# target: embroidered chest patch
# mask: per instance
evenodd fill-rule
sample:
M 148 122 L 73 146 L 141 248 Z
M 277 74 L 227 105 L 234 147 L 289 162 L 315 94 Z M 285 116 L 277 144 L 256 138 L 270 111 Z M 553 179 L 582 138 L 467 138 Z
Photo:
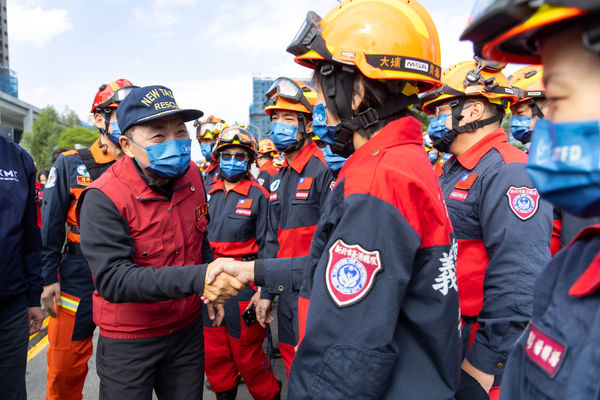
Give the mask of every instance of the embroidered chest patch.
M 457 190 L 455 189 L 450 193 L 449 198 L 452 199 L 464 202 L 467 198 L 470 192 L 462 190 Z
M 338 307 L 346 307 L 358 302 L 364 298 L 370 291 L 374 283 L 376 275 L 382 270 L 382 266 L 379 251 L 368 251 L 364 249 L 359 245 L 349 245 L 339 239 L 329 248 L 329 260 L 326 269 L 326 281 L 329 294 Z
M 77 176 L 76 179 L 77 184 L 81 186 L 88 186 L 92 181 L 91 177 L 87 176 Z
M 478 176 L 478 174 L 473 174 L 465 173 L 459 180 L 456 184 L 455 187 L 457 189 L 469 190 L 472 187 L 476 180 Z
M 544 333 L 532 322 L 529 334 L 525 347 L 525 351 L 529 359 L 540 368 L 552 379 L 557 374 L 562 364 L 568 347 L 555 339 Z
M 236 205 L 236 209 L 235 214 L 237 215 L 250 216 L 251 214 L 251 207 L 253 200 L 251 199 L 239 199 Z
M 196 221 L 198 221 L 200 220 L 207 214 L 208 210 L 208 203 L 204 203 L 204 204 L 197 206 L 195 210 L 196 217 Z
M 540 196 L 535 188 L 522 187 L 518 187 L 511 186 L 507 192 L 510 209 L 514 212 L 516 216 L 522 220 L 526 220 L 532 217 L 538 209 Z

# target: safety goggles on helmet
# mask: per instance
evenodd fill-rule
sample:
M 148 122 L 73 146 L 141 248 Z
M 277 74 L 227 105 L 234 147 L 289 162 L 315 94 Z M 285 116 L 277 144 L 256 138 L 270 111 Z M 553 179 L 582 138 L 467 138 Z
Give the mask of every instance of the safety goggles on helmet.
M 536 1 L 526 0 L 477 0 L 474 6 L 467 26 L 459 39 L 464 40 L 471 40 L 474 44 L 475 54 L 482 54 L 483 46 L 526 21 L 542 8 L 546 6 L 558 7 L 571 10 L 565 16 L 572 14 L 578 9 L 584 11 L 591 12 L 600 10 L 600 4 L 594 0 L 540 0 Z M 589 50 L 596 51 L 600 50 L 600 41 L 590 32 L 583 32 L 583 43 Z M 509 52 L 522 53 L 522 48 L 530 46 L 537 46 L 537 43 L 519 43 L 516 49 L 506 48 Z M 558 15 L 550 19 L 558 21 L 564 18 Z M 525 63 L 530 61 L 517 61 Z
M 502 63 L 485 60 L 482 58 L 475 56 L 474 58 L 476 62 L 476 69 L 469 71 L 465 77 L 464 84 L 465 87 L 475 85 L 482 85 L 486 87 L 493 85 L 494 78 L 484 79 L 481 74 L 481 71 L 484 70 L 491 73 L 498 73 L 502 71 L 505 67 L 507 63 Z
M 109 109 L 111 104 L 118 104 L 126 98 L 134 89 L 139 88 L 138 86 L 126 86 L 115 91 L 113 95 L 107 100 L 97 107 L 104 110 Z
M 320 26 L 321 17 L 313 11 L 309 11 L 305 20 L 289 46 L 287 47 L 287 51 L 295 56 L 298 56 L 306 53 L 311 50 L 314 50 L 326 59 L 331 59 L 331 54 L 327 49 L 324 41 L 321 35 L 321 24 Z
M 304 89 L 291 79 L 283 77 L 280 77 L 274 82 L 265 94 L 267 100 L 264 106 L 272 106 L 276 105 L 278 97 L 290 103 L 300 103 L 312 114 L 313 107 L 306 98 L 304 94 Z

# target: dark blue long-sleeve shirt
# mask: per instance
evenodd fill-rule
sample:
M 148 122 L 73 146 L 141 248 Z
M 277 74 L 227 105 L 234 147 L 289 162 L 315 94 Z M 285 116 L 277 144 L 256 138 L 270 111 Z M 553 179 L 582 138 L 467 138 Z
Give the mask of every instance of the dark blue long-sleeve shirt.
M 40 306 L 40 297 L 42 289 L 40 249 L 41 245 L 40 231 L 37 222 L 37 215 L 35 183 L 35 167 L 32 159 L 24 149 L 0 136 L 0 316 L 0 320 L 6 318 L 27 307 L 33 307 Z

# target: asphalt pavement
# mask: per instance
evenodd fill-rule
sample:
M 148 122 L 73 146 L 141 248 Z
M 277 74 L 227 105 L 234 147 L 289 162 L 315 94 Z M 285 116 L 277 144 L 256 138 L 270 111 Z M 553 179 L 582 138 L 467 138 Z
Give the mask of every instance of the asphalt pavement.
M 26 377 L 28 400 L 41 400 L 45 398 L 46 384 L 46 354 L 47 346 L 46 327 L 42 331 L 30 339 L 29 361 L 27 367 Z M 99 379 L 96 372 L 95 363 L 96 356 L 95 351 L 98 334 L 98 328 L 94 335 L 94 353 L 88 362 L 89 370 L 83 392 L 83 400 L 94 400 L 98 399 L 99 385 Z M 281 358 L 274 359 L 274 372 L 277 379 L 283 382 L 282 395 L 282 399 L 285 399 L 287 392 L 287 386 L 285 376 L 285 367 Z M 251 400 L 252 398 L 245 385 L 241 383 L 238 388 L 238 400 Z M 205 386 L 203 399 L 207 400 L 211 400 L 216 398 L 214 394 Z M 274 342 L 277 343 L 277 330 L 275 321 L 271 327 Z M 273 309 L 273 315 L 276 315 L 276 303 Z M 158 399 L 154 395 L 152 399 Z

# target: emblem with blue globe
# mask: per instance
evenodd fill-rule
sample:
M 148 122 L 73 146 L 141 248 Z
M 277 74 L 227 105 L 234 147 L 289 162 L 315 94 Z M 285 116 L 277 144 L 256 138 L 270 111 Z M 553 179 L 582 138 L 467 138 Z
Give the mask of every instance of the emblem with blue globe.
M 523 193 L 516 196 L 513 201 L 513 207 L 518 211 L 522 213 L 530 213 L 535 207 L 535 203 L 533 199 L 527 193 Z
M 337 262 L 331 272 L 331 277 L 334 287 L 341 293 L 348 295 L 356 294 L 364 288 L 367 278 L 367 272 L 364 266 L 360 261 L 350 258 L 344 258 Z

